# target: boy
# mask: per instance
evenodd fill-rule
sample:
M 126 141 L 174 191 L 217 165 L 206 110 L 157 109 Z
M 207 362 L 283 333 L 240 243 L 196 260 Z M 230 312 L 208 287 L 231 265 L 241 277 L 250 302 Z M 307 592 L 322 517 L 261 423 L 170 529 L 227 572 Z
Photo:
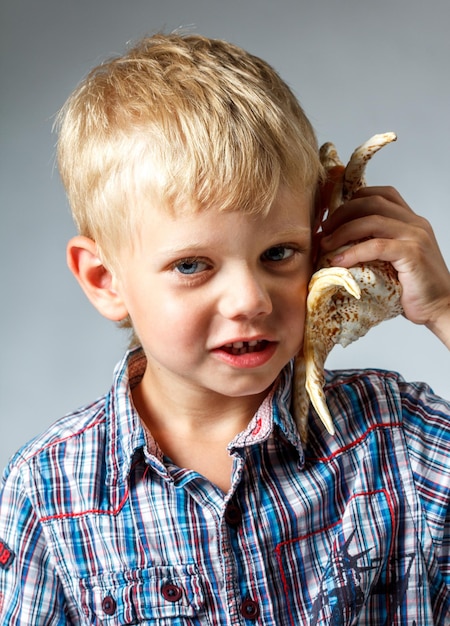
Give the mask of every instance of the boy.
M 10 625 L 95 624 L 371 624 L 448 624 L 450 619 L 450 405 L 421 384 L 408 384 L 392 372 L 329 372 L 328 395 L 337 431 L 331 438 L 311 410 L 308 442 L 301 442 L 289 409 L 293 357 L 301 350 L 307 285 L 312 272 L 312 211 L 315 188 L 323 179 L 313 130 L 290 90 L 267 64 L 230 44 L 194 36 L 155 35 L 93 71 L 74 92 L 60 115 L 59 165 L 80 234 L 68 243 L 68 264 L 94 306 L 108 319 L 132 326 L 136 344 L 116 370 L 112 390 L 104 397 L 61 420 L 17 454 L 5 472 L 0 510 L 2 623 Z M 414 214 L 394 189 L 374 188 L 363 190 L 326 224 L 322 247 L 329 251 L 358 239 L 338 261 L 343 267 L 378 258 L 391 262 L 401 276 L 405 316 L 426 325 L 450 347 L 450 277 L 428 223 Z

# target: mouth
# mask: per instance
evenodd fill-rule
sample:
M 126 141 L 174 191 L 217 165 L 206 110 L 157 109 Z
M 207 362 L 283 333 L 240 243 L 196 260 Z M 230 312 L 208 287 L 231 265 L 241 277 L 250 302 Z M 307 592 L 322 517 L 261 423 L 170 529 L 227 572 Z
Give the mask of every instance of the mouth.
M 249 341 L 239 341 L 231 343 L 225 344 L 221 349 L 229 354 L 236 355 L 241 355 L 256 352 L 260 352 L 264 350 L 267 346 L 269 342 L 266 340 L 253 340 Z
M 269 362 L 277 351 L 278 343 L 267 339 L 252 339 L 248 340 L 239 340 L 225 343 L 212 351 L 216 358 L 230 366 L 239 370 L 246 369 L 253 369 L 262 367 Z

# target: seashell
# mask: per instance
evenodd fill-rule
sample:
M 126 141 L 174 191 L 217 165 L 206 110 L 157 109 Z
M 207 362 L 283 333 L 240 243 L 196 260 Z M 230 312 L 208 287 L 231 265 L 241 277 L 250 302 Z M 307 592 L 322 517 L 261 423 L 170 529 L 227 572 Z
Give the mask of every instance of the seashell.
M 359 264 L 352 268 L 331 267 L 326 254 L 318 260 L 317 269 L 309 282 L 306 312 L 303 353 L 296 358 L 294 365 L 294 381 L 293 408 L 300 434 L 306 440 L 308 407 L 311 403 L 330 434 L 334 434 L 333 420 L 328 408 L 323 388 L 325 380 L 324 373 L 325 362 L 333 347 L 338 344 L 345 347 L 366 334 L 369 329 L 385 320 L 393 318 L 402 313 L 401 299 L 401 287 L 392 264 L 380 261 Z M 378 150 L 396 140 L 396 135 L 391 132 L 375 135 L 355 150 L 346 166 L 341 161 L 334 145 L 330 141 L 320 148 L 320 158 L 328 176 L 328 213 L 332 214 L 359 189 L 365 185 L 365 171 L 367 163 Z

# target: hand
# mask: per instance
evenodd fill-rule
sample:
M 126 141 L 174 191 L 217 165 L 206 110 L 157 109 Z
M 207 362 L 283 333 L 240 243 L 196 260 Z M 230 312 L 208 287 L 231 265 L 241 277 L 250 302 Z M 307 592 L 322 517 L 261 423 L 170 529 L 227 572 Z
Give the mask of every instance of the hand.
M 338 250 L 342 246 L 350 246 L 334 256 L 331 264 L 349 268 L 359 263 L 380 260 L 390 262 L 396 270 L 402 287 L 402 304 L 406 318 L 417 324 L 424 324 L 433 332 L 450 348 L 450 273 L 440 251 L 432 229 L 428 221 L 414 213 L 395 189 L 388 187 L 364 187 L 357 192 L 350 201 L 346 202 L 323 223 L 323 231 L 320 243 L 322 252 L 327 253 Z

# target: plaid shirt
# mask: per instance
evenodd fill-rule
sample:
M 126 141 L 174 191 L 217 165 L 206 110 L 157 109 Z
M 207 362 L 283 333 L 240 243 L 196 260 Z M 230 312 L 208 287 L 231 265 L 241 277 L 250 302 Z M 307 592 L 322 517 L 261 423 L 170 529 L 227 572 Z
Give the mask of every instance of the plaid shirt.
M 8 626 L 95 625 L 235 625 L 255 623 L 278 626 L 308 624 L 411 625 L 450 624 L 450 404 L 435 397 L 425 385 L 404 383 L 396 374 L 377 371 L 334 372 L 328 375 L 327 394 L 337 433 L 331 438 L 311 413 L 309 443 L 304 449 L 289 412 L 291 368 L 287 367 L 247 428 L 228 446 L 234 461 L 231 490 L 226 495 L 198 473 L 171 465 L 145 431 L 131 403 L 130 388 L 140 380 L 146 360 L 137 350 L 118 366 L 111 392 L 93 404 L 66 417 L 20 451 L 5 472 L 0 504 L 0 622 Z

